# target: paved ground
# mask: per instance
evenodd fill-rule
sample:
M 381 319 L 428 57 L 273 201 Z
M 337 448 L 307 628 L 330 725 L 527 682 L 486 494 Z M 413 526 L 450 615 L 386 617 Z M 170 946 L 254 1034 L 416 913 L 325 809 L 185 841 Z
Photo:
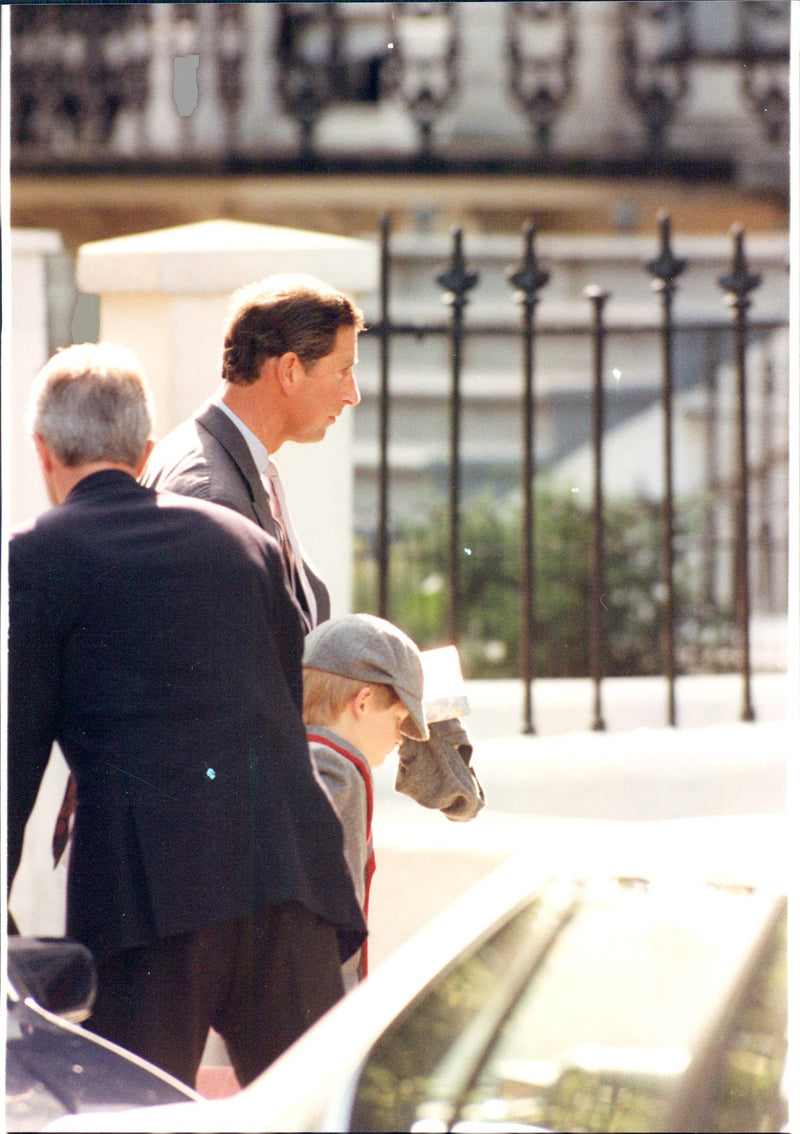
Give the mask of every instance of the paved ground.
M 607 732 L 619 732 L 637 728 L 667 728 L 668 685 L 664 677 L 608 678 L 600 684 L 600 705 Z M 745 687 L 740 674 L 722 674 L 679 677 L 675 683 L 676 729 L 732 723 L 741 719 Z M 594 684 L 588 679 L 545 679 L 534 681 L 532 688 L 532 718 L 536 737 L 591 731 L 594 713 Z M 476 741 L 520 736 L 523 724 L 523 686 L 520 681 L 469 681 L 468 690 L 471 712 L 465 720 Z M 782 719 L 787 713 L 787 676 L 783 671 L 754 673 L 751 680 L 751 699 L 757 723 Z
M 468 682 L 471 713 L 465 720 L 475 746 L 473 761 L 487 795 L 487 806 L 470 824 L 454 824 L 393 791 L 396 762 L 391 758 L 376 774 L 375 840 L 378 868 L 373 885 L 370 914 L 371 958 L 374 967 L 448 903 L 521 846 L 538 855 L 554 855 L 570 844 L 589 841 L 603 824 L 644 820 L 687 820 L 734 814 L 770 815 L 785 810 L 787 798 L 787 764 L 796 728 L 787 724 L 787 681 L 785 673 L 754 675 L 751 692 L 757 720 L 741 722 L 742 682 L 736 675 L 682 678 L 676 684 L 678 727 L 667 727 L 666 682 L 662 679 L 610 679 L 603 683 L 601 700 L 607 727 L 603 732 L 590 731 L 594 692 L 591 681 L 540 680 L 533 685 L 535 735 L 522 735 L 523 691 L 519 682 Z

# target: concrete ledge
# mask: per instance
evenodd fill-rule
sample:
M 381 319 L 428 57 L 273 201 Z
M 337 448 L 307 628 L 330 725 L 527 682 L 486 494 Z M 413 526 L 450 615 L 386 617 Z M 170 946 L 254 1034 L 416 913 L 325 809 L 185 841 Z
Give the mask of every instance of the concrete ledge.
M 273 272 L 311 272 L 344 291 L 362 293 L 375 289 L 378 273 L 378 247 L 366 241 L 295 229 L 230 220 L 212 220 L 84 244 L 79 250 L 75 268 L 80 289 L 90 293 L 218 294 L 228 292 Z
M 57 253 L 62 251 L 63 245 L 60 234 L 54 231 L 41 229 L 14 228 L 10 230 L 12 255 L 44 255 Z

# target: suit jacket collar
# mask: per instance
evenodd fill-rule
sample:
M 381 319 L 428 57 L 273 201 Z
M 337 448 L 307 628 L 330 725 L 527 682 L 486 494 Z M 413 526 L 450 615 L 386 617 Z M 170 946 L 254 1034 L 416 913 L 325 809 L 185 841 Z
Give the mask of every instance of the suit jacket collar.
M 97 471 L 86 476 L 76 483 L 67 495 L 64 502 L 107 494 L 112 491 L 117 494 L 121 492 L 133 495 L 148 491 L 136 481 L 132 475 L 120 469 L 110 468 Z
M 248 486 L 254 512 L 261 527 L 275 538 L 280 539 L 265 487 L 245 439 L 231 419 L 212 401 L 208 401 L 194 414 L 194 420 L 211 434 L 228 454 Z M 330 602 L 327 587 L 305 560 L 305 568 L 316 597 L 319 621 L 326 621 L 330 616 Z
M 249 487 L 254 510 L 262 527 L 271 534 L 277 537 L 277 530 L 264 485 L 245 438 L 230 418 L 211 400 L 200 408 L 195 415 L 195 420 L 209 432 L 227 452 L 240 471 Z

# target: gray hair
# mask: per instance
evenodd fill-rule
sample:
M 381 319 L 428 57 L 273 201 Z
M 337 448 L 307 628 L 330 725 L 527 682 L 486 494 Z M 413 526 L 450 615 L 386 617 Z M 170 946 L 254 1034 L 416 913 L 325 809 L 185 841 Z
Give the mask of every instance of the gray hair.
M 106 461 L 136 466 L 142 458 L 153 427 L 152 397 L 140 362 L 130 349 L 116 344 L 101 342 L 74 345 L 60 350 L 46 363 L 35 379 L 28 405 L 28 425 L 31 433 L 39 435 L 66 466 L 73 467 L 96 461 Z

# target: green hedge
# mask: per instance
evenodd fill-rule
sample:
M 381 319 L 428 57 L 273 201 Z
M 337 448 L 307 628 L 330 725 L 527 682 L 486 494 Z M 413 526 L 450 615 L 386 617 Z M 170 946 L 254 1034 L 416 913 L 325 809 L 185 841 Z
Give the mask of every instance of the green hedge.
M 519 509 L 503 508 L 487 496 L 474 499 L 463 510 L 460 531 L 463 557 L 459 574 L 462 596 L 460 653 L 466 677 L 513 677 L 519 674 L 521 550 Z M 573 495 L 539 492 L 535 501 L 534 663 L 537 676 L 570 677 L 588 675 L 592 527 L 591 514 Z M 661 637 L 664 587 L 661 566 L 662 527 L 659 506 L 641 499 L 611 502 L 605 509 L 605 589 L 603 599 L 606 675 L 645 675 L 663 673 Z M 405 523 L 391 539 L 388 616 L 426 649 L 445 643 L 447 622 L 449 520 L 442 507 L 419 521 Z M 691 567 L 692 528 L 700 511 L 689 507 L 675 524 L 675 562 L 673 576 L 678 622 L 678 645 L 683 667 L 728 668 L 734 655 L 731 611 L 710 608 L 700 600 Z M 377 565 L 364 540 L 357 541 L 354 609 L 376 611 Z

